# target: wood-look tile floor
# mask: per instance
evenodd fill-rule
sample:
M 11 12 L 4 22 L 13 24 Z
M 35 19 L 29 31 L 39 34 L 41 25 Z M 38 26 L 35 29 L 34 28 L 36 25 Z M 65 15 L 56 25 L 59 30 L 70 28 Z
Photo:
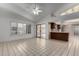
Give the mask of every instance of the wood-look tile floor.
M 56 40 L 49 40 L 37 38 L 29 39 L 15 40 L 16 41 L 2 42 L 0 44 L 0 56 L 79 56 L 79 37 L 73 37 L 69 38 L 69 41 L 68 42 Z

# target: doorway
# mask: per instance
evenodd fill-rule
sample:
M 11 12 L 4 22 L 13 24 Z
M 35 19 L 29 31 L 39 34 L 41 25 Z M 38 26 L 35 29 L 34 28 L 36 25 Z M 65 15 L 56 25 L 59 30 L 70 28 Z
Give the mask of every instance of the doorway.
M 39 38 L 46 38 L 46 25 L 44 24 L 37 24 L 36 27 L 36 37 Z

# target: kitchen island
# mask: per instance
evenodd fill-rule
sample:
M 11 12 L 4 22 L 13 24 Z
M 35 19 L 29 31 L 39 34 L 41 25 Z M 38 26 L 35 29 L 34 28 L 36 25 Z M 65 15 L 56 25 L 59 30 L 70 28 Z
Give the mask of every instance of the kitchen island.
M 61 32 L 50 32 L 49 35 L 49 39 L 53 39 L 65 41 L 68 41 L 69 35 L 69 33 Z

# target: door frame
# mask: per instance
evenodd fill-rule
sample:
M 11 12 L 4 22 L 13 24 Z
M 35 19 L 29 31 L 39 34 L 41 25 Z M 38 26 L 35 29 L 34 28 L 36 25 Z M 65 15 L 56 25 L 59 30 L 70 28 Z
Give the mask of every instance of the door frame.
M 41 29 L 40 32 L 40 37 L 37 37 L 37 26 L 40 25 L 40 30 L 41 28 L 41 24 L 37 24 L 36 27 L 36 38 L 41 38 Z
M 41 29 L 41 25 L 46 23 L 41 23 L 43 24 L 37 24 L 36 27 L 36 38 L 42 38 L 41 35 L 41 31 L 42 33 Z M 37 37 L 37 26 L 40 25 L 40 37 Z M 45 34 L 46 34 L 46 33 L 45 32 Z M 45 39 L 45 38 L 44 37 L 44 39 Z

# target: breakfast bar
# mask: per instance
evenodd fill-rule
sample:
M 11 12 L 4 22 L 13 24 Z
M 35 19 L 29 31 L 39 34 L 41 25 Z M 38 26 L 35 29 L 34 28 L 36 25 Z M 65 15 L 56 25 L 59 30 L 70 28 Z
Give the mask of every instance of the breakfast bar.
M 50 32 L 50 39 L 62 40 L 63 41 L 68 41 L 69 35 L 69 33 L 61 32 Z

